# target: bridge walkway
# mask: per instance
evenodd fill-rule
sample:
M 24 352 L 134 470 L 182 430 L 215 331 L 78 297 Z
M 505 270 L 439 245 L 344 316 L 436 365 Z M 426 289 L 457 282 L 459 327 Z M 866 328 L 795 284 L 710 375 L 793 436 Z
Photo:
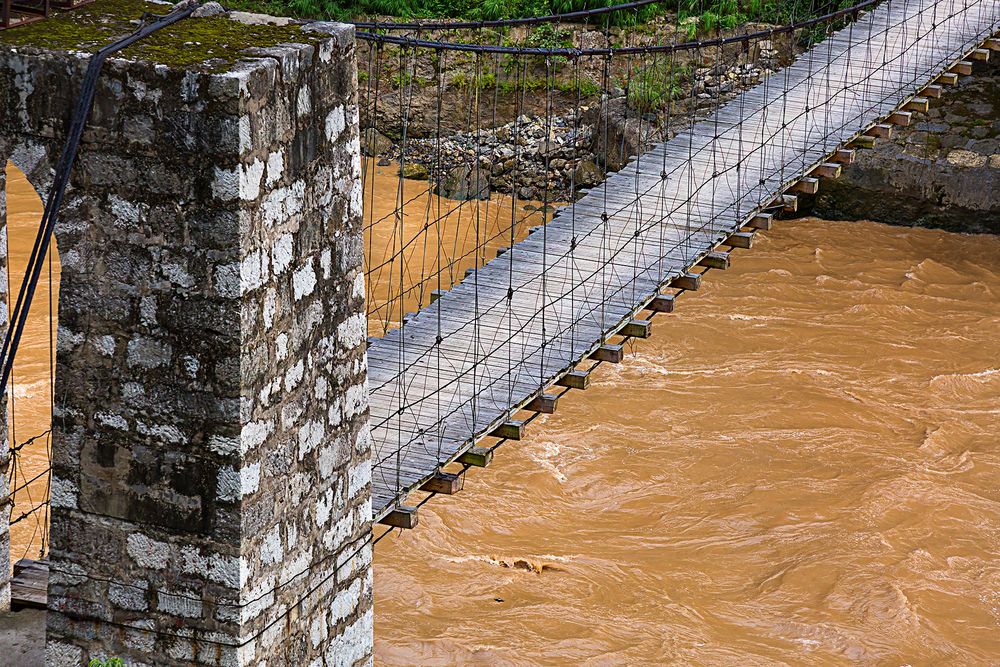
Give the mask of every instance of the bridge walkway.
M 885 119 L 994 33 L 1000 20 L 1000 6 L 992 0 L 891 0 L 860 17 L 703 121 L 644 154 L 570 206 L 562 208 L 549 223 L 471 275 L 398 329 L 373 342 L 368 352 L 375 518 L 383 516 L 446 464 L 454 460 L 598 348 L 677 277 L 685 273 L 762 210 L 780 203 L 785 192 L 837 150 Z

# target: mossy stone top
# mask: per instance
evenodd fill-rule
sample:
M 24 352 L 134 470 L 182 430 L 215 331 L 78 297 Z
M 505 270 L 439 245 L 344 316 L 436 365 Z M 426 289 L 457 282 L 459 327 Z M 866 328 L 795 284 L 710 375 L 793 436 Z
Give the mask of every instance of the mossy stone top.
M 212 16 L 185 19 L 160 30 L 115 56 L 136 61 L 145 61 L 183 69 L 220 71 L 240 59 L 242 51 L 250 47 L 267 48 L 286 43 L 315 44 L 325 35 L 302 31 L 302 24 L 285 19 L 249 22 L 235 21 L 224 13 Z M 144 14 L 149 13 L 162 15 L 171 11 L 172 4 L 142 0 L 97 0 L 92 4 L 69 11 L 58 11 L 46 19 L 0 32 L 0 46 L 36 48 L 52 51 L 75 51 L 92 53 L 137 29 Z

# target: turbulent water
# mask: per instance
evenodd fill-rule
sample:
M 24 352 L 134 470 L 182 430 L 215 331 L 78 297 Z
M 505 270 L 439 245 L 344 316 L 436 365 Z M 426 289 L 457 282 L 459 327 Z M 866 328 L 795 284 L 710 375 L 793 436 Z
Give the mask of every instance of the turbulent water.
M 709 273 L 700 292 L 680 299 L 677 313 L 655 319 L 653 338 L 635 345 L 623 365 L 601 368 L 592 389 L 564 396 L 556 415 L 535 422 L 527 440 L 502 446 L 490 469 L 469 472 L 463 493 L 424 504 L 418 529 L 387 537 L 376 546 L 376 662 L 384 665 L 755 664 L 987 665 L 1000 659 L 1000 238 L 895 228 L 875 224 L 802 220 L 780 222 L 748 251 L 739 252 L 730 271 Z
M 710 273 L 699 292 L 680 299 L 677 313 L 655 319 L 653 338 L 635 345 L 623 365 L 601 367 L 591 389 L 564 396 L 557 415 L 536 421 L 526 441 L 504 445 L 490 468 L 469 473 L 464 492 L 425 504 L 418 529 L 387 537 L 376 546 L 376 662 L 384 665 L 755 664 L 987 665 L 1000 658 L 1000 238 L 894 228 L 872 223 L 781 221 L 749 251 L 739 251 L 731 271 Z M 43 311 L 17 378 L 18 431 L 47 416 L 47 317 Z M 389 213 L 397 196 L 391 174 L 379 171 L 369 181 L 380 193 L 367 199 L 377 219 Z M 378 263 L 379 240 L 392 244 L 397 228 L 391 216 L 367 233 L 370 265 Z M 15 227 L 29 222 L 17 180 L 11 182 L 11 251 L 16 252 Z M 370 295 L 384 300 L 394 289 L 386 278 L 372 281 Z M 398 310 L 373 316 L 372 333 L 398 319 Z M 15 554 L 32 540 L 28 528 L 14 532 Z M 466 251 L 433 255 L 443 267 Z M 24 398 L 37 386 L 35 417 Z M 511 202 L 499 201 L 492 210 L 511 214 Z M 453 266 L 459 277 L 476 253 Z M 454 247 L 474 246 L 474 232 Z M 411 291 L 402 311 L 416 307 Z
M 38 558 L 44 547 L 47 519 L 48 476 L 44 473 L 48 467 L 50 442 L 47 434 L 51 419 L 50 370 L 54 361 L 54 344 L 56 333 L 59 280 L 58 251 L 53 250 L 44 265 L 15 360 L 14 372 L 10 384 L 8 411 L 9 437 L 13 445 L 23 445 L 14 460 L 7 478 L 10 489 L 15 491 L 12 521 L 27 514 L 11 527 L 11 563 L 22 557 Z M 41 200 L 21 171 L 7 164 L 7 193 L 8 298 L 12 302 L 16 299 L 35 238 L 42 212 Z

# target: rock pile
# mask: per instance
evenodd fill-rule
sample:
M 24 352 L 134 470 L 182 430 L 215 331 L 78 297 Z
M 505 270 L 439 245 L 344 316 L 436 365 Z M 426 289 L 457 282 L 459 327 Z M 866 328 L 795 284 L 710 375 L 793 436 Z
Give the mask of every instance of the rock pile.
M 431 180 L 436 193 L 451 199 L 487 198 L 490 191 L 515 192 L 521 199 L 567 199 L 576 188 L 594 185 L 604 177 L 596 163 L 592 149 L 594 126 L 582 124 L 579 119 L 589 110 L 584 106 L 580 111 L 550 118 L 521 116 L 514 121 L 495 128 L 456 134 L 438 139 L 411 139 L 404 146 L 395 144 L 378 156 L 382 165 L 401 160 L 404 177 Z M 371 148 L 383 142 L 371 140 L 364 148 L 371 157 Z
M 603 181 L 606 173 L 619 170 L 632 158 L 707 115 L 716 108 L 773 73 L 771 68 L 777 51 L 765 51 L 758 63 L 698 68 L 693 72 L 691 87 L 677 99 L 668 128 L 665 113 L 641 113 L 630 107 L 628 91 L 615 88 L 596 102 L 550 118 L 524 115 L 504 125 L 467 132 L 457 132 L 438 138 L 410 138 L 404 146 L 370 127 L 362 131 L 362 149 L 368 157 L 378 158 L 381 165 L 400 162 L 403 177 L 431 181 L 435 192 L 450 199 L 488 198 L 490 192 L 515 193 L 521 199 L 570 201 L 578 189 L 591 187 Z

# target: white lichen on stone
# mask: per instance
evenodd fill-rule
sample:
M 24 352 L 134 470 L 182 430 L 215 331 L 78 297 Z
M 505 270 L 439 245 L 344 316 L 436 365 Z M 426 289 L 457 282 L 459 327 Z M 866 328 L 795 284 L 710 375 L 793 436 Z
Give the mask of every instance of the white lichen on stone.
M 193 591 L 175 594 L 160 590 L 157 594 L 157 610 L 164 613 L 185 618 L 200 618 L 202 615 L 202 602 Z
M 264 443 L 268 437 L 274 430 L 274 425 L 272 421 L 266 420 L 260 420 L 247 423 L 242 427 L 240 441 L 241 449 L 241 453 L 245 454 L 249 451 L 258 447 Z
M 148 602 L 146 598 L 146 592 L 148 588 L 148 583 L 143 580 L 137 580 L 127 585 L 112 581 L 109 585 L 108 595 L 111 602 L 116 606 L 123 609 L 134 611 L 144 611 L 148 609 Z
M 349 350 L 362 344 L 365 340 L 367 329 L 367 320 L 364 313 L 358 313 L 349 317 L 339 325 L 337 330 L 338 342 L 343 350 Z
M 326 667 L 352 667 L 355 663 L 368 655 L 373 644 L 373 623 L 372 610 L 368 609 L 362 616 L 331 641 L 325 655 Z
M 172 347 L 164 341 L 142 336 L 135 336 L 129 342 L 127 348 L 127 362 L 130 367 L 138 367 L 150 369 L 168 365 L 172 354 Z
M 306 296 L 312 294 L 317 282 L 315 272 L 311 262 L 308 262 L 294 272 L 293 277 L 293 296 L 296 301 L 300 300 Z
M 283 234 L 274 243 L 271 251 L 273 270 L 275 275 L 282 275 L 291 264 L 293 257 L 293 236 L 290 234 Z
M 365 284 L 364 273 L 359 271 L 355 277 L 352 292 L 352 296 L 356 298 L 363 298 L 365 295 Z
M 121 415 L 106 413 L 97 413 L 95 416 L 96 420 L 101 424 L 118 430 L 127 431 L 129 426 L 127 421 Z
M 372 479 L 371 475 L 372 471 L 370 460 L 366 460 L 353 467 L 349 472 L 349 480 L 348 495 L 352 498 L 359 494 L 363 490 L 371 483 Z
M 310 452 L 317 448 L 323 441 L 325 434 L 325 428 L 323 422 L 316 420 L 305 422 L 300 428 L 298 434 L 298 459 L 301 460 Z
M 325 123 L 325 131 L 327 139 L 332 142 L 337 140 L 346 127 L 346 119 L 344 107 L 341 106 L 334 109 L 328 113 Z
M 94 339 L 92 343 L 93 347 L 102 355 L 108 357 L 112 356 L 116 349 L 116 341 L 114 337 L 109 335 L 104 335 Z
M 127 539 L 127 552 L 136 564 L 141 567 L 160 570 L 167 568 L 169 556 L 169 544 L 151 538 L 141 533 L 131 533 Z
M 79 490 L 76 484 L 71 481 L 52 474 L 50 481 L 50 490 L 49 494 L 50 505 L 54 507 L 73 508 L 77 508 Z
M 260 548 L 260 558 L 262 563 L 266 565 L 272 565 L 278 563 L 281 559 L 284 553 L 281 539 L 280 526 L 276 526 L 271 530 L 265 536 Z
M 284 156 L 282 151 L 275 151 L 269 154 L 267 161 L 266 185 L 270 187 L 280 181 L 284 173 Z
M 284 386 L 286 391 L 292 391 L 302 381 L 304 374 L 304 362 L 300 359 L 285 373 L 284 380 Z
M 349 418 L 355 415 L 360 414 L 368 408 L 368 390 L 367 381 L 363 384 L 349 387 L 345 393 L 344 406 L 344 414 L 345 418 Z

